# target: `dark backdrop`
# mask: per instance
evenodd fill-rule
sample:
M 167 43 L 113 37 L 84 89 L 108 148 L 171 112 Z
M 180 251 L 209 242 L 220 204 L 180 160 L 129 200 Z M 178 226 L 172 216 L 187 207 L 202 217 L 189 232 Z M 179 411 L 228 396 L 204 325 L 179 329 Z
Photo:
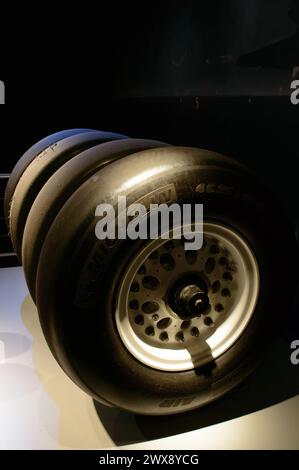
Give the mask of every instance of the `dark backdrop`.
M 199 146 L 223 152 L 245 162 L 263 177 L 285 201 L 289 211 L 296 223 L 298 193 L 297 188 L 298 130 L 299 106 L 291 105 L 289 97 L 291 79 L 298 77 L 299 53 L 299 2 L 288 0 L 271 0 L 175 1 L 112 2 L 82 3 L 67 7 L 53 2 L 36 7 L 14 5 L 2 10 L 0 78 L 6 84 L 6 104 L 0 107 L 0 172 L 10 172 L 14 164 L 27 147 L 45 135 L 64 128 L 85 126 L 120 132 L 137 137 L 156 138 L 180 145 Z

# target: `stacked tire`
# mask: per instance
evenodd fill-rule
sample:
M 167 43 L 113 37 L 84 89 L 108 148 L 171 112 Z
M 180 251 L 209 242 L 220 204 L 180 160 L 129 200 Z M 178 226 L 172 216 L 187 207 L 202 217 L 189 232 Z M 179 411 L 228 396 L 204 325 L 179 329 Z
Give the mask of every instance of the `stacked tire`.
M 17 163 L 10 177 L 5 193 L 5 214 L 15 252 L 22 263 L 30 293 L 36 304 L 45 337 L 56 360 L 73 381 L 95 399 L 105 404 L 141 414 L 172 414 L 197 408 L 227 393 L 249 375 L 280 330 L 294 296 L 297 277 L 297 249 L 295 237 L 283 210 L 267 187 L 235 160 L 207 150 L 171 146 L 162 142 L 129 138 L 123 135 L 89 129 L 72 129 L 53 134 L 32 146 Z M 116 207 L 119 195 L 126 196 L 128 203 L 162 201 L 168 204 L 204 204 L 204 245 L 197 253 L 183 252 L 179 241 L 118 239 L 115 243 L 95 237 L 95 207 L 102 202 Z M 187 281 L 193 285 L 203 282 L 210 308 L 186 321 L 170 300 L 173 290 L 185 288 Z M 150 277 L 156 279 L 156 284 L 148 282 Z

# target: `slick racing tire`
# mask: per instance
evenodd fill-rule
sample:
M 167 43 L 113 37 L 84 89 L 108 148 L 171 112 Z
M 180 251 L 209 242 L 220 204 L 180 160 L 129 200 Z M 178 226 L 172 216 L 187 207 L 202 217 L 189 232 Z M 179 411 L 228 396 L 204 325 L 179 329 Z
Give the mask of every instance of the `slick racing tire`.
M 77 128 L 57 132 L 46 137 L 42 139 L 30 147 L 24 154 L 17 162 L 10 176 L 6 189 L 4 203 L 4 211 L 7 224 L 8 226 L 9 222 L 9 213 L 11 201 L 18 182 L 23 173 L 29 164 L 40 154 L 49 147 L 55 145 L 58 141 L 76 134 L 88 132 L 92 132 L 93 129 Z
M 200 149 L 173 147 L 160 147 L 129 153 L 103 166 L 94 166 L 92 172 L 67 192 L 51 215 L 51 223 L 44 226 L 33 280 L 34 292 L 44 334 L 56 359 L 71 379 L 96 400 L 139 414 L 172 414 L 197 408 L 219 397 L 237 385 L 249 375 L 270 343 L 278 334 L 294 294 L 297 277 L 297 249 L 294 236 L 282 209 L 273 196 L 255 177 L 235 161 L 218 154 Z M 100 204 L 109 204 L 115 215 L 115 229 L 117 234 L 119 196 L 126 197 L 127 206 L 141 203 L 146 210 L 143 220 L 150 224 L 152 219 L 151 204 L 178 204 L 182 211 L 185 204 L 203 204 L 203 239 L 194 223 L 195 237 L 203 242 L 200 248 L 186 250 L 186 239 L 175 238 L 170 223 L 170 238 L 165 240 L 160 232 L 156 238 L 131 239 L 127 236 L 101 240 L 96 236 L 99 219 L 96 209 Z M 50 208 L 58 202 L 53 197 Z
M 44 140 L 38 145 L 33 146 L 30 151 L 26 152 L 13 172 L 11 178 L 13 183 L 8 183 L 5 198 L 5 206 L 8 213 L 8 221 L 11 238 L 14 249 L 20 261 L 22 261 L 22 242 L 24 229 L 29 212 L 36 197 L 46 181 L 53 174 L 66 162 L 82 151 L 100 143 L 106 142 L 112 140 L 125 138 L 126 137 L 118 134 L 105 132 L 88 130 L 84 133 L 82 129 L 75 129 L 71 131 L 64 131 Z M 14 188 L 13 194 L 11 192 L 13 186 Z
M 45 183 L 36 197 L 33 203 L 27 218 L 25 226 L 22 247 L 22 258 L 25 275 L 28 287 L 32 297 L 35 301 L 36 272 L 41 249 L 43 243 L 46 235 L 54 219 L 66 201 L 79 186 L 95 172 L 100 168 L 127 155 L 146 149 L 165 146 L 166 144 L 156 141 L 140 139 L 122 139 L 99 144 L 77 154 L 61 166 Z

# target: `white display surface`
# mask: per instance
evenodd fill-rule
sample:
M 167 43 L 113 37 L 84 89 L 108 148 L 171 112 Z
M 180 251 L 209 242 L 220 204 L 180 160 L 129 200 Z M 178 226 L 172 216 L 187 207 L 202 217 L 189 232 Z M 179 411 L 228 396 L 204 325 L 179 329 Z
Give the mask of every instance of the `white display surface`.
M 29 295 L 21 268 L 0 268 L 0 449 L 110 449 L 114 448 L 143 449 L 299 449 L 299 366 L 293 366 L 290 362 L 290 339 L 281 338 L 268 353 L 263 363 L 248 381 L 237 390 L 205 408 L 181 415 L 166 417 L 150 417 L 138 416 L 97 405 L 66 376 L 52 356 L 43 336 L 35 307 Z

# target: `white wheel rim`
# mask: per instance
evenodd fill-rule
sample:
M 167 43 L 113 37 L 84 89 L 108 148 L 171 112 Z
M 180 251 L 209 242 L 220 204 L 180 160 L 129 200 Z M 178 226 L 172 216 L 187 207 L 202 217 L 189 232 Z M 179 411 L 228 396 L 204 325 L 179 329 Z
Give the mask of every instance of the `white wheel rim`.
M 170 371 L 182 371 L 196 368 L 215 360 L 232 346 L 242 334 L 253 315 L 259 292 L 259 272 L 258 265 L 252 250 L 244 238 L 234 230 L 219 223 L 204 223 L 203 231 L 205 244 L 197 253 L 185 251 L 182 240 L 152 240 L 138 253 L 127 268 L 121 280 L 118 291 L 115 316 L 118 332 L 125 346 L 133 356 L 145 365 L 159 370 Z M 200 273 L 207 283 L 211 309 L 199 317 L 184 321 L 168 305 L 167 296 L 170 288 L 177 278 L 187 273 Z M 174 268 L 172 262 L 164 267 L 161 260 L 169 259 L 169 254 L 174 262 Z

